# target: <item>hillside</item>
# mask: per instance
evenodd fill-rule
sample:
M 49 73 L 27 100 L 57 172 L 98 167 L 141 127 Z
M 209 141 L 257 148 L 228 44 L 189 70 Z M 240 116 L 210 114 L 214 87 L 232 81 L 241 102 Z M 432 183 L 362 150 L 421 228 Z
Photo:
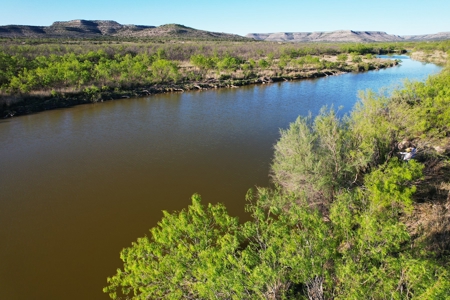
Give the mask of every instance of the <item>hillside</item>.
M 420 41 L 437 40 L 450 39 L 450 32 L 442 32 L 437 34 L 419 35 L 403 36 L 387 34 L 386 32 L 374 31 L 364 31 L 343 30 L 324 32 L 289 32 L 267 33 L 250 33 L 245 36 L 256 40 L 260 40 L 276 42 L 386 42 L 409 41 Z
M 402 36 L 403 39 L 409 41 L 426 41 L 439 40 L 443 40 L 450 39 L 450 32 L 439 32 L 441 33 L 432 34 L 420 35 L 416 35 Z
M 4 26 L 0 26 L 0 37 L 13 38 L 27 37 L 28 38 L 85 38 L 108 37 L 157 37 L 164 38 L 169 37 L 174 38 L 189 38 L 212 39 L 239 40 L 244 40 L 248 38 L 233 34 L 221 33 L 199 30 L 181 25 L 175 24 L 168 24 L 159 26 L 137 25 L 124 25 L 115 21 L 91 20 L 73 20 L 71 21 L 55 22 L 50 26 L 9 25 Z
M 57 21 L 49 26 L 11 25 L 0 26 L 0 37 L 9 38 L 85 38 L 108 37 L 129 37 L 152 38 L 172 38 L 195 39 L 250 40 L 256 40 L 276 42 L 387 42 L 410 41 L 429 41 L 450 39 L 450 32 L 442 32 L 434 34 L 400 36 L 378 31 L 363 31 L 341 30 L 326 32 L 288 32 L 266 33 L 249 33 L 245 37 L 235 34 L 221 33 L 195 29 L 187 26 L 176 24 L 168 24 L 159 26 L 139 25 L 126 25 L 110 20 L 85 20 L 80 19 L 68 21 Z

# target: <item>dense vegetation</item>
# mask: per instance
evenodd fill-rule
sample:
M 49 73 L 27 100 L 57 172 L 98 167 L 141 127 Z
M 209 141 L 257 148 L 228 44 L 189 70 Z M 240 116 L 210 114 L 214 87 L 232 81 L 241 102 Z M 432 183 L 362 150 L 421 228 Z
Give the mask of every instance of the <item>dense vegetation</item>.
M 433 51 L 437 51 L 446 52 L 450 51 L 450 40 L 442 40 L 444 41 L 428 42 L 418 42 L 413 44 L 413 46 L 414 50 L 419 51 L 429 51 L 429 52 Z
M 248 192 L 246 210 L 253 216 L 251 221 L 241 224 L 220 204 L 203 206 L 199 195 L 194 195 L 189 209 L 172 213 L 164 212 L 164 217 L 148 237 L 141 238 L 120 253 L 125 266 L 108 280 L 108 286 L 104 289 L 112 298 L 167 299 L 288 299 L 443 299 L 450 298 L 450 193 L 450 71 L 448 66 L 440 75 L 432 77 L 425 83 L 407 82 L 404 89 L 395 92 L 389 97 L 366 92 L 350 114 L 342 118 L 333 108 L 324 108 L 317 117 L 300 117 L 287 129 L 281 131 L 281 137 L 275 147 L 271 176 L 275 186 Z M 431 54 L 436 50 L 449 53 L 449 41 L 430 43 L 360 44 L 285 44 L 258 42 L 225 42 L 169 40 L 153 41 L 121 41 L 109 40 L 87 41 L 18 40 L 2 39 L 0 43 L 0 98 L 43 96 L 62 102 L 66 93 L 78 93 L 90 101 L 96 101 L 105 93 L 151 86 L 226 80 L 247 80 L 260 77 L 295 76 L 319 71 L 326 72 L 365 70 L 379 66 L 372 54 L 413 49 Z M 398 158 L 398 151 L 410 145 L 416 146 L 419 152 L 416 158 L 407 163 Z M 10 115 L 9 106 L 0 102 Z
M 198 83 L 209 83 L 208 87 L 232 86 L 253 83 L 259 78 L 268 81 L 274 77 L 301 78 L 334 73 L 344 71 L 361 71 L 385 67 L 392 63 L 376 59 L 372 54 L 395 49 L 389 44 L 382 45 L 346 44 L 339 45 L 317 44 L 306 45 L 257 42 L 217 41 L 147 41 L 119 42 L 111 40 L 107 41 L 67 41 L 62 43 L 49 40 L 17 40 L 2 39 L 0 45 L 0 103 L 9 104 L 26 99 L 42 97 L 42 102 L 51 99 L 62 101 L 76 94 L 87 101 L 95 102 L 102 99 L 112 99 L 112 94 L 139 89 L 141 94 L 152 94 L 151 87 L 162 86 L 177 90 L 199 88 Z M 16 113 L 12 107 L 11 116 Z
M 120 45 L 106 44 L 102 47 L 96 44 L 88 46 L 89 52 L 84 45 L 68 44 L 64 46 L 51 44 L 39 45 L 5 45 L 0 54 L 0 68 L 4 71 L 0 79 L 0 87 L 4 93 L 28 93 L 32 91 L 68 90 L 77 91 L 93 85 L 97 88 L 127 88 L 133 86 L 143 86 L 155 83 L 165 82 L 165 83 L 206 79 L 205 75 L 209 71 L 213 71 L 219 75 L 224 73 L 230 75 L 238 70 L 242 73 L 234 76 L 243 78 L 254 75 L 262 69 L 274 68 L 281 74 L 284 68 L 299 69 L 310 66 L 316 69 L 336 69 L 345 65 L 347 58 L 336 62 L 319 59 L 318 55 L 335 54 L 341 51 L 352 54 L 352 62 L 362 62 L 361 54 L 373 53 L 375 48 L 362 45 L 356 46 L 342 46 L 338 49 L 322 47 L 278 47 L 269 44 L 265 50 L 254 43 L 217 43 L 214 45 L 165 45 L 146 44 Z
M 194 195 L 189 209 L 172 213 L 164 212 L 164 217 L 150 233 L 121 252 L 124 268 L 108 280 L 108 285 L 104 290 L 114 299 L 120 297 L 136 299 L 385 299 L 450 299 L 450 157 L 450 65 L 441 74 L 431 77 L 425 82 L 407 82 L 404 88 L 387 97 L 369 91 L 361 94 L 361 99 L 350 114 L 341 118 L 333 108 L 324 108 L 317 117 L 300 117 L 284 131 L 276 145 L 271 174 L 274 184 L 273 188 L 259 188 L 248 193 L 246 210 L 252 215 L 252 220 L 242 224 L 228 214 L 223 204 L 203 206 L 199 195 Z M 397 152 L 412 145 L 418 148 L 418 155 L 408 162 L 402 161 Z
M 286 44 L 259 42 L 219 41 L 193 41 L 173 40 L 143 41 L 135 40 L 130 42 L 109 40 L 88 41 L 80 40 L 69 40 L 64 42 L 48 39 L 0 39 L 0 96 L 40 94 L 53 96 L 67 92 L 87 92 L 88 96 L 95 92 L 114 89 L 129 89 L 135 87 L 144 87 L 154 84 L 204 81 L 208 79 L 242 79 L 266 76 L 287 76 L 313 70 L 345 71 L 374 69 L 381 65 L 374 60 L 373 54 L 397 51 L 402 52 L 406 48 L 414 47 L 426 51 L 433 49 L 445 52 L 449 50 L 449 42 L 424 43 L 334 44 Z

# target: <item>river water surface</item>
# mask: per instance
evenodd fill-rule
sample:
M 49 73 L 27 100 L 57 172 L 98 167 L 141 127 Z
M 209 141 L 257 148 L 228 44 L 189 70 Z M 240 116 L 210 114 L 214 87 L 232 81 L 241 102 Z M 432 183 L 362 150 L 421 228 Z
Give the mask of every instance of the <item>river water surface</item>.
M 323 105 L 345 106 L 341 112 L 349 111 L 357 100 L 358 90 L 392 88 L 402 83 L 403 78 L 424 80 L 428 75 L 439 72 L 440 68 L 431 64 L 424 64 L 402 57 L 402 66 L 359 74 L 352 73 L 318 79 L 227 89 L 159 95 L 144 98 L 119 100 L 39 113 L 0 121 L 0 299 L 109 299 L 102 291 L 107 276 L 112 276 L 120 265 L 119 251 L 149 231 L 162 216 L 161 210 L 181 210 L 189 205 L 192 193 L 200 193 L 204 202 L 225 203 L 231 215 L 247 220 L 244 210 L 246 190 L 256 185 L 265 186 L 269 185 L 268 172 L 274 144 L 279 137 L 279 128 L 285 128 L 299 115 L 316 114 Z

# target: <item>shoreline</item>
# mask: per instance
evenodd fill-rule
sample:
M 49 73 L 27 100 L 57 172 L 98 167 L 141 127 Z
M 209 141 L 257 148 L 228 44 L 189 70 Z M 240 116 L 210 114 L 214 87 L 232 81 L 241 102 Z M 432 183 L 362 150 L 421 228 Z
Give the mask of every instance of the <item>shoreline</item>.
M 428 63 L 433 63 L 439 65 L 445 66 L 448 60 L 448 54 L 445 52 L 439 50 L 435 50 L 433 51 L 415 51 L 410 54 L 411 59 L 412 59 Z
M 394 60 L 382 60 L 372 64 L 357 64 L 348 66 L 344 68 L 320 70 L 310 70 L 306 72 L 300 72 L 292 74 L 287 73 L 276 76 L 255 76 L 251 78 L 228 79 L 223 80 L 212 78 L 208 80 L 199 82 L 188 82 L 169 84 L 154 84 L 150 86 L 137 86 L 133 88 L 119 90 L 109 89 L 90 94 L 83 92 L 76 92 L 33 95 L 29 94 L 25 95 L 10 95 L 3 97 L 5 102 L 0 108 L 0 119 L 4 119 L 24 115 L 36 113 L 43 111 L 55 109 L 72 107 L 77 105 L 116 100 L 128 98 L 143 97 L 164 93 L 205 90 L 224 88 L 237 88 L 241 86 L 264 84 L 287 81 L 295 81 L 305 79 L 311 79 L 339 75 L 351 72 L 363 72 L 388 68 L 398 65 L 398 61 Z

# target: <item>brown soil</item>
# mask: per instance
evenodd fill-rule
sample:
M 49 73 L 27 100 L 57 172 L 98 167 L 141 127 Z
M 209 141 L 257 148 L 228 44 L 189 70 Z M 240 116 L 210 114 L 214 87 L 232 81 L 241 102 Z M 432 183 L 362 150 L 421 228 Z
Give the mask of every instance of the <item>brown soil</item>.
M 415 51 L 410 54 L 411 58 L 417 60 L 426 62 L 430 62 L 441 65 L 445 65 L 447 61 L 449 55 L 445 52 L 436 50 L 436 51 L 431 52 L 419 51 Z
M 414 196 L 415 203 L 413 212 L 409 215 L 404 217 L 405 223 L 413 239 L 413 244 L 419 248 L 424 247 L 443 262 L 450 263 L 449 259 L 450 251 L 450 166 L 449 157 L 450 153 L 448 151 L 440 154 L 431 148 L 423 150 L 422 154 L 418 156 L 418 160 L 424 163 L 425 167 L 424 172 L 424 178 L 416 183 L 417 191 Z M 450 150 L 450 139 L 447 139 L 445 148 Z

